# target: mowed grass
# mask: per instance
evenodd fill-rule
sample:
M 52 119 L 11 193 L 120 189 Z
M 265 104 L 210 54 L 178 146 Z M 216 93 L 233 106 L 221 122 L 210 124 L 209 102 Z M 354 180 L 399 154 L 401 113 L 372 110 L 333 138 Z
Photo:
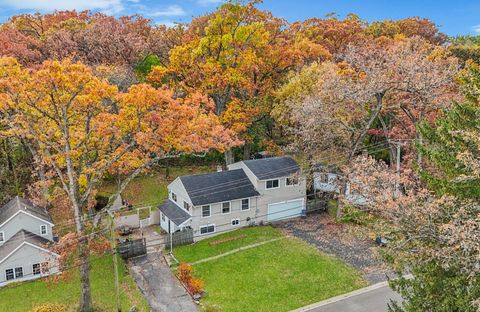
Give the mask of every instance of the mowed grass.
M 169 177 L 165 178 L 165 169 L 137 177 L 130 182 L 122 193 L 122 198 L 135 206 L 153 205 L 157 205 L 169 196 L 168 195 L 167 186 L 178 176 L 201 173 L 214 172 L 214 170 L 207 166 L 199 166 L 195 167 L 171 167 Z M 112 183 L 105 183 L 100 189 L 101 194 L 109 195 L 115 191 L 116 185 Z
M 241 247 L 276 238 L 284 236 L 281 232 L 269 226 L 257 226 L 255 227 L 249 227 L 199 241 L 193 245 L 189 245 L 177 247 L 174 248 L 174 255 L 180 260 L 184 262 L 193 262 L 221 254 Z M 231 238 L 235 238 L 218 244 L 212 244 L 212 242 Z
M 75 268 L 73 274 L 65 279 L 61 279 L 57 282 L 48 282 L 44 280 L 39 280 L 8 285 L 0 289 L 0 311 L 21 312 L 30 311 L 35 305 L 39 305 L 45 303 L 55 303 L 68 305 L 71 310 L 75 310 L 75 308 L 78 304 L 80 293 L 80 284 L 78 270 Z M 115 298 L 115 292 L 112 255 L 98 257 L 92 257 L 91 281 L 92 295 L 95 307 L 99 310 L 104 311 L 116 311 Z M 120 267 L 119 272 L 121 292 L 120 298 L 123 311 L 129 311 L 130 308 L 135 305 L 139 311 L 149 311 L 148 304 L 123 264 L 125 263 L 119 257 L 119 263 Z
M 194 265 L 193 270 L 194 276 L 201 278 L 205 283 L 206 296 L 201 301 L 207 306 L 219 306 L 224 311 L 287 311 L 363 287 L 367 285 L 360 272 L 331 256 L 321 253 L 312 246 L 298 239 L 287 237 L 286 238 L 245 250 L 217 259 Z M 219 254 L 219 245 L 209 245 L 208 241 L 251 231 L 260 237 L 257 231 L 272 231 L 267 235 L 263 235 L 260 239 L 271 239 L 282 235 L 279 231 L 270 227 L 253 227 L 232 232 L 192 245 L 176 249 L 175 254 L 180 261 L 195 261 L 201 258 Z M 250 239 L 242 242 L 226 241 L 227 247 L 222 247 L 226 251 L 258 242 Z

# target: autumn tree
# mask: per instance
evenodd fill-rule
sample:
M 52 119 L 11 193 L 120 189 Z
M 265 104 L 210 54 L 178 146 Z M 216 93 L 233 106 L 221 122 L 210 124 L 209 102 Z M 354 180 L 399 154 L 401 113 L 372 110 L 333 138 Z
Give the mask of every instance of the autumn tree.
M 258 1 L 253 1 L 246 4 L 234 2 L 224 4 L 211 14 L 194 20 L 191 25 L 196 31 L 187 30 L 184 43 L 171 50 L 168 66 L 156 66 L 150 75 L 150 80 L 154 83 L 170 83 L 180 94 L 200 90 L 211 98 L 215 104 L 215 113 L 222 118 L 224 124 L 237 133 L 244 133 L 248 127 L 262 111 L 262 107 L 256 100 L 268 94 L 289 70 L 304 64 L 306 58 L 322 57 L 325 52 L 323 48 L 310 42 L 305 38 L 295 38 L 294 33 L 284 30 L 286 25 L 284 20 L 274 17 L 271 13 L 259 10 L 255 6 Z M 226 155 L 226 162 L 231 164 L 233 155 L 230 150 Z
M 194 94 L 185 98 L 174 98 L 173 92 L 163 88 L 157 89 L 145 84 L 132 86 L 126 93 L 120 93 L 117 87 L 95 76 L 89 68 L 84 65 L 67 60 L 45 62 L 36 70 L 22 68 L 14 58 L 0 58 L 0 88 L 2 123 L 6 129 L 3 133 L 9 136 L 15 136 L 30 142 L 38 158 L 48 169 L 52 181 L 64 191 L 74 215 L 80 265 L 81 288 L 80 311 L 90 311 L 92 307 L 89 274 L 90 270 L 87 229 L 87 220 L 84 215 L 92 201 L 92 195 L 108 171 L 122 172 L 123 179 L 114 195 L 110 199 L 110 204 L 133 178 L 158 160 L 182 154 L 207 151 L 211 148 L 228 149 L 234 142 L 229 131 L 224 129 L 214 114 L 212 104 L 207 98 Z

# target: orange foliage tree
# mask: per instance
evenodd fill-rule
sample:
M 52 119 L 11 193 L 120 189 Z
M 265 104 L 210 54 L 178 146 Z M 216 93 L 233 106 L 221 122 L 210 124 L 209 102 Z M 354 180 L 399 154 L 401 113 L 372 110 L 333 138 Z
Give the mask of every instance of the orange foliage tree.
M 183 153 L 202 153 L 214 148 L 222 151 L 237 143 L 229 130 L 224 129 L 213 110 L 213 105 L 207 98 L 194 94 L 181 99 L 173 98 L 173 92 L 164 88 L 159 89 L 143 84 L 133 86 L 125 93 L 120 93 L 116 87 L 97 77 L 84 65 L 67 60 L 45 62 L 36 70 L 23 68 L 14 58 L 0 58 L 0 110 L 6 135 L 19 137 L 30 142 L 39 159 L 51 172 L 50 177 L 66 194 L 74 214 L 79 253 L 82 291 L 79 310 L 86 311 L 92 308 L 89 275 L 88 237 L 86 229 L 87 219 L 84 214 L 98 185 L 106 173 L 112 170 L 121 170 L 124 178 L 114 195 L 109 199 L 111 204 L 132 178 L 160 159 L 177 156 Z

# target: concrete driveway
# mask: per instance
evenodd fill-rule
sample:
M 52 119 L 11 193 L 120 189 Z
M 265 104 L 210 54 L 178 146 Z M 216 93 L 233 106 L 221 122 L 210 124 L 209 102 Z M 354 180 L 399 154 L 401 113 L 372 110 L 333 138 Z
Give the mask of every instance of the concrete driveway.
M 150 305 L 151 311 L 158 312 L 193 312 L 198 311 L 197 307 L 189 295 L 173 275 L 160 252 L 154 252 L 146 255 L 134 258 L 130 260 L 130 268 L 135 281 Z
M 384 282 L 360 289 L 353 292 L 335 297 L 292 311 L 293 312 L 372 312 L 384 312 L 388 311 L 387 304 L 392 300 L 400 302 L 402 301 L 400 296 L 396 292 L 392 291 L 386 282 Z

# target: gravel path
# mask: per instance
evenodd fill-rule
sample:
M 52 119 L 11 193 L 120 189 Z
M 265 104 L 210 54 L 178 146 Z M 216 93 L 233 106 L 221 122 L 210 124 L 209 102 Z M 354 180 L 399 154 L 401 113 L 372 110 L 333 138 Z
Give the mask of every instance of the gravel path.
M 378 257 L 377 252 L 377 247 L 374 241 L 361 239 L 352 234 L 347 225 L 333 223 L 330 217 L 326 213 L 314 214 L 302 219 L 300 218 L 275 225 L 282 229 L 288 234 L 301 239 L 315 246 L 320 250 L 326 253 L 334 255 L 347 263 L 360 270 L 369 283 L 373 284 L 387 280 L 387 276 L 393 276 L 392 272 L 388 271 Z

